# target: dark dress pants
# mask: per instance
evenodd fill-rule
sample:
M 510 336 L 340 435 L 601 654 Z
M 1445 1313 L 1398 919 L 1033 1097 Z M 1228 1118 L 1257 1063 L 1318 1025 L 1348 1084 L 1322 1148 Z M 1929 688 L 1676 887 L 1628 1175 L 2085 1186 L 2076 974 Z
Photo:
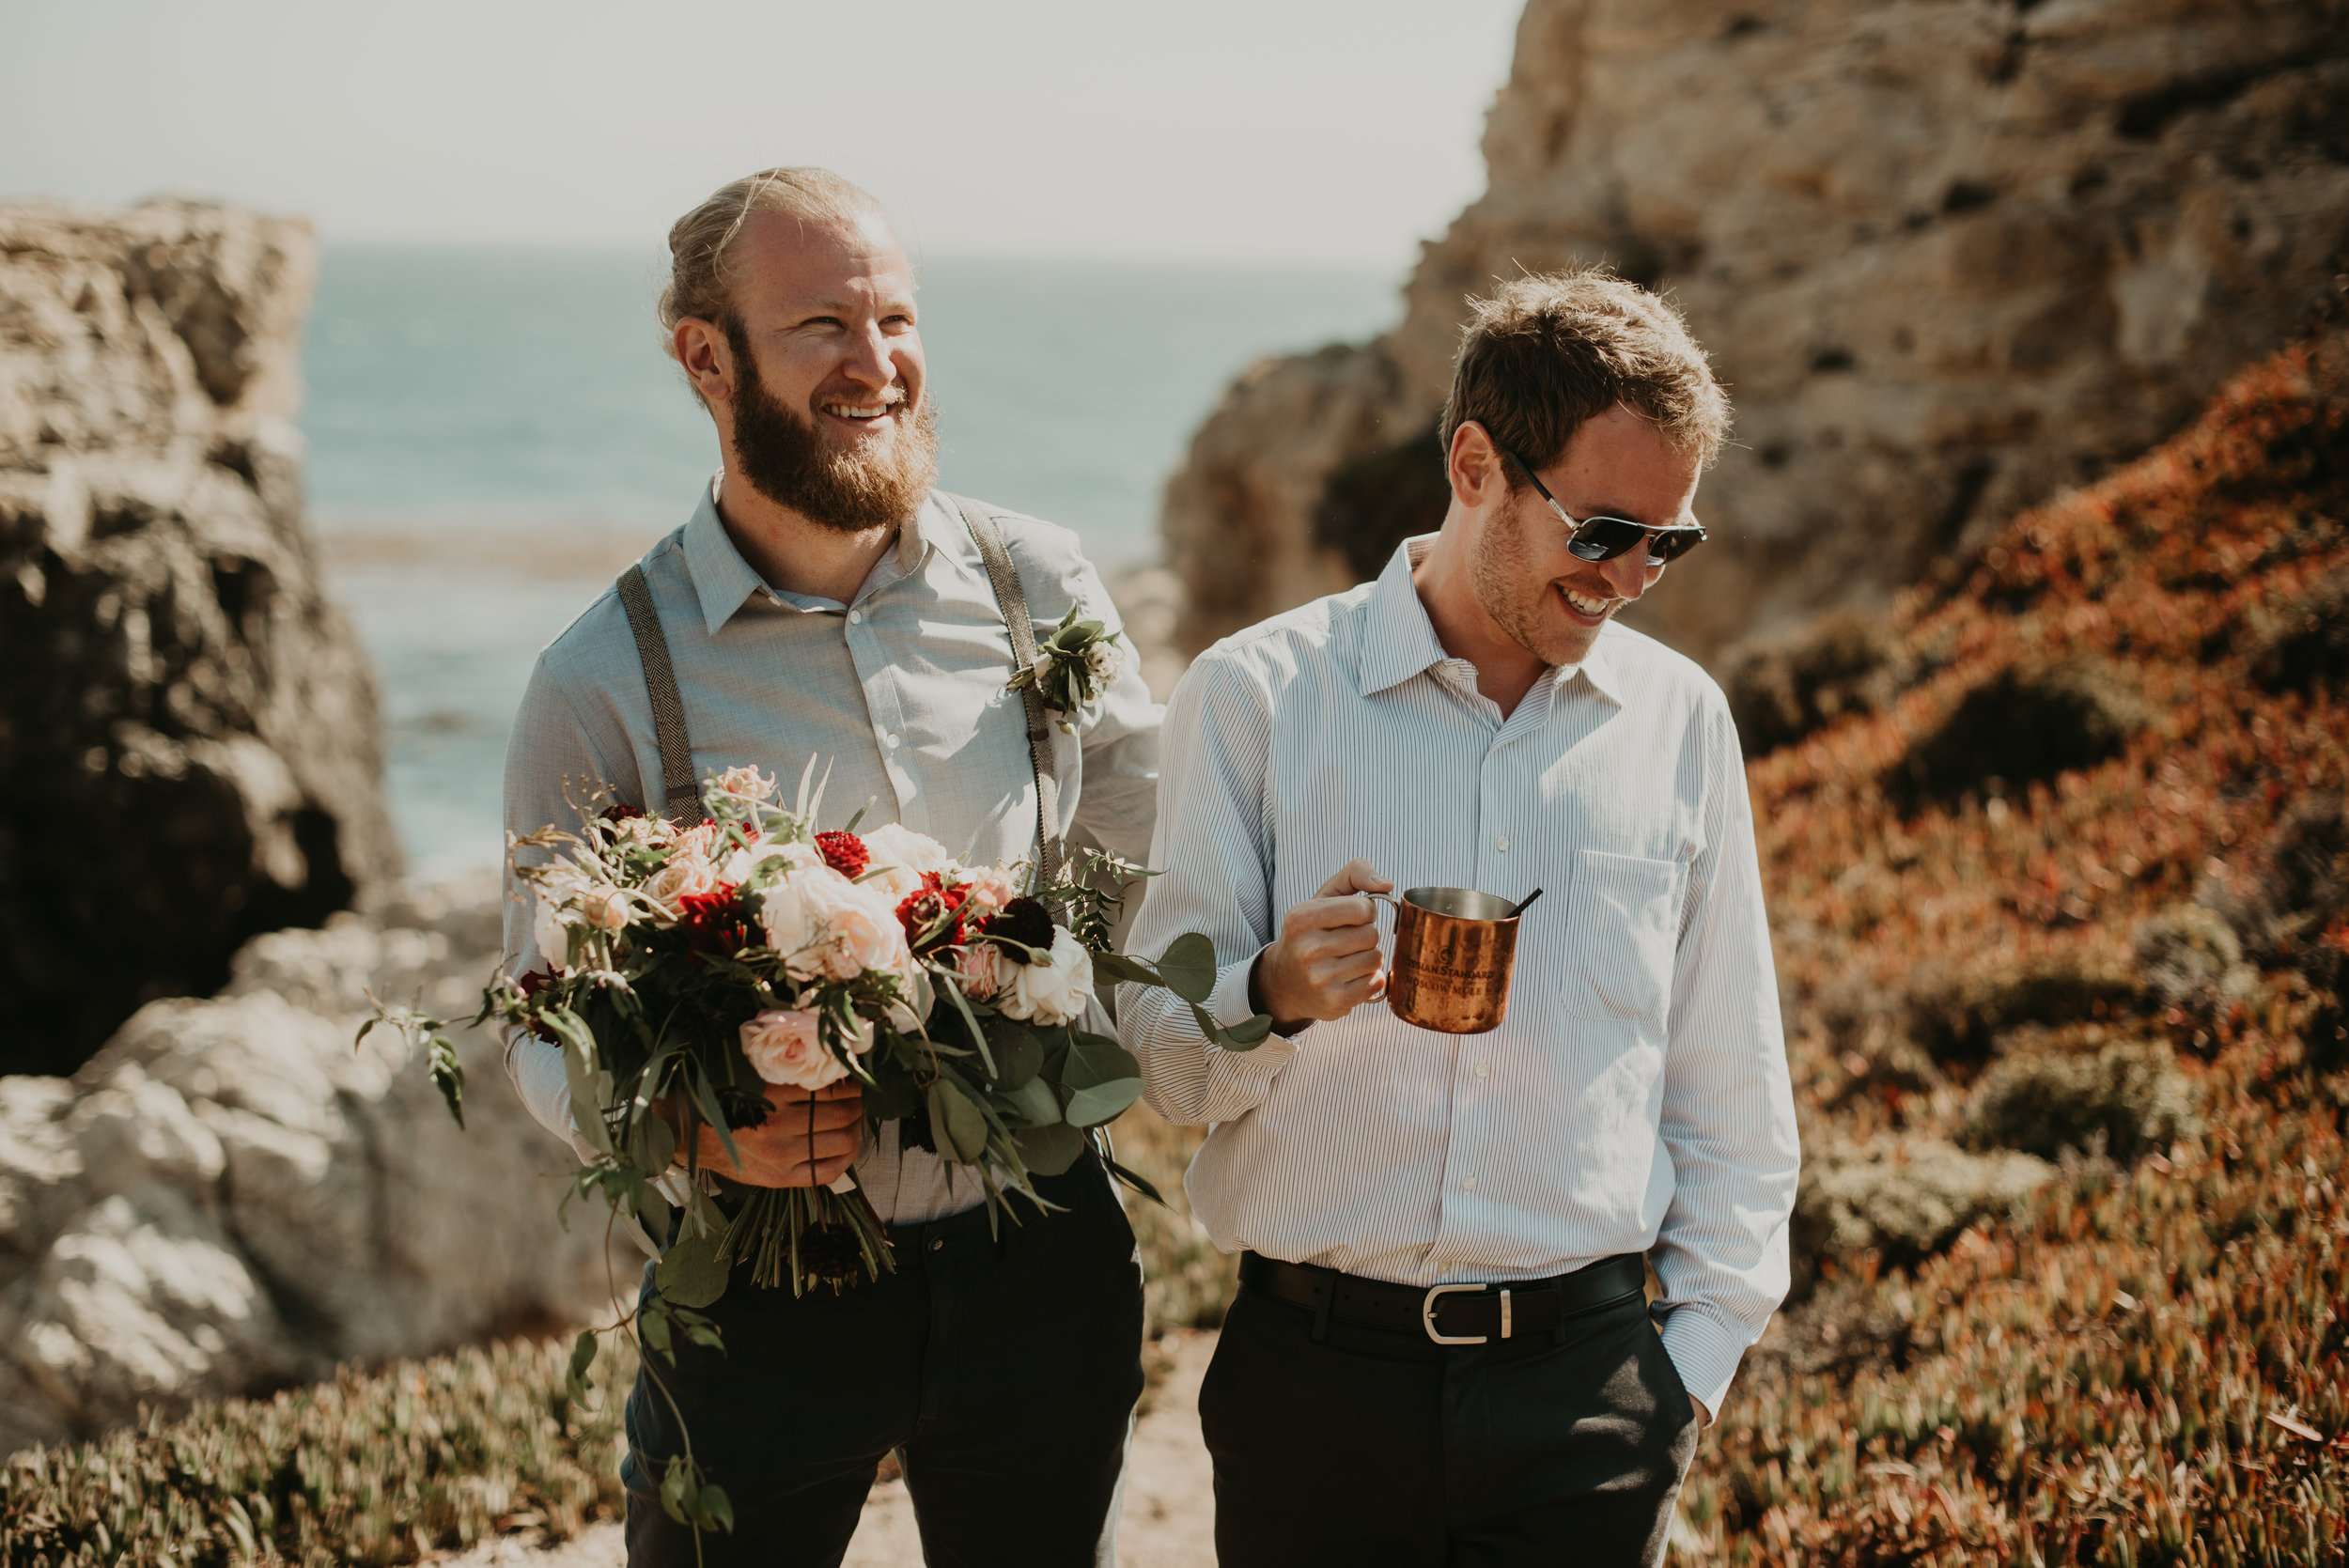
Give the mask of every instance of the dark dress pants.
M 1090 1154 L 1061 1178 L 1039 1178 L 1037 1188 L 1067 1211 L 1043 1216 L 1015 1198 L 1022 1221 L 991 1239 L 984 1208 L 931 1224 L 893 1227 L 898 1271 L 839 1294 L 757 1288 L 739 1271 L 710 1312 L 723 1331 L 723 1354 L 681 1345 L 675 1370 L 649 1355 L 627 1404 L 628 1547 L 630 1568 L 695 1564 L 693 1534 L 663 1513 L 657 1492 L 668 1457 L 681 1449 L 673 1410 L 649 1380 L 656 1375 L 682 1408 L 694 1452 L 734 1506 L 735 1529 L 702 1535 L 702 1563 L 785 1568 L 841 1562 L 882 1455 L 899 1449 L 929 1565 L 1092 1568 L 1107 1562 L 1125 1447 L 1140 1388 L 1141 1278 L 1132 1232 L 1102 1169 Z
M 1638 1297 L 1567 1319 L 1557 1333 L 1472 1346 L 1440 1346 L 1423 1337 L 1330 1323 L 1324 1342 L 1313 1340 L 1313 1312 L 1242 1289 L 1225 1324 L 1200 1397 L 1205 1439 L 1213 1460 L 1218 1558 L 1222 1568 L 1517 1568 L 1537 1564 L 1599 1568 L 1660 1562 L 1680 1483 L 1699 1436 L 1688 1397 Z

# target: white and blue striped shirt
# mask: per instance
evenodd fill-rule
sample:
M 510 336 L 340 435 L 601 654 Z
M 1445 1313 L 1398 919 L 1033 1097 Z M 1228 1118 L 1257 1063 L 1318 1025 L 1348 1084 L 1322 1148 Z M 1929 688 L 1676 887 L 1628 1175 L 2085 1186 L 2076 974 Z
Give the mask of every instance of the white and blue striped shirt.
M 1696 664 L 1640 634 L 1610 624 L 1582 665 L 1550 670 L 1507 716 L 1477 691 L 1472 665 L 1446 655 L 1414 590 L 1410 570 L 1433 536 L 1399 548 L 1379 579 L 1226 638 L 1194 661 L 1169 704 L 1151 883 L 1130 942 L 1144 955 L 1194 929 L 1214 939 L 1221 978 L 1209 1010 L 1226 1023 L 1248 1017 L 1248 973 L 1287 910 L 1356 856 L 1402 887 L 1448 884 L 1515 897 L 1546 890 L 1520 929 L 1508 1017 L 1498 1031 L 1458 1038 L 1405 1025 L 1381 1002 L 1242 1053 L 1206 1045 L 1184 1005 L 1164 992 L 1124 989 L 1121 1028 L 1143 1063 L 1151 1104 L 1177 1124 L 1214 1124 L 1186 1179 L 1194 1210 L 1221 1247 L 1410 1284 L 1544 1278 L 1618 1253 L 1651 1252 L 1666 1297 L 1665 1345 L 1688 1389 L 1713 1410 L 1786 1290 L 1797 1137 L 1742 758 L 1723 695 Z

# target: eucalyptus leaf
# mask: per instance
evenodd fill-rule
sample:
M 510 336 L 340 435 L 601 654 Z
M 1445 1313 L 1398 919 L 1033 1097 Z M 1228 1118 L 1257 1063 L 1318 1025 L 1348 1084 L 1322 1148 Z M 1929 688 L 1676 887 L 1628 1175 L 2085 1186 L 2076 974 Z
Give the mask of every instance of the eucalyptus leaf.
M 1062 1087 L 1074 1091 L 1087 1089 L 1114 1080 L 1140 1078 L 1141 1068 L 1138 1060 L 1109 1036 L 1074 1031 L 1065 1065 L 1058 1079 Z
M 1071 1127 L 1087 1127 L 1109 1122 L 1131 1106 L 1143 1092 L 1143 1079 L 1135 1076 L 1072 1091 L 1065 1113 L 1066 1121 Z
M 1092 955 L 1092 966 L 1097 978 L 1122 983 L 1134 983 L 1156 986 L 1163 984 L 1155 969 L 1141 960 L 1112 953 L 1097 953 Z
M 1050 1126 L 1062 1120 L 1061 1103 L 1050 1083 L 1039 1076 L 1031 1079 L 1019 1089 L 1003 1096 L 1026 1126 Z
M 1078 1128 L 1065 1125 L 1030 1126 L 1017 1134 L 1016 1141 L 1021 1157 L 1031 1174 L 1050 1176 L 1062 1174 L 1075 1163 L 1086 1147 L 1086 1137 Z
M 1218 1028 L 1211 1037 L 1227 1049 L 1237 1051 L 1250 1051 L 1268 1038 L 1272 1029 L 1272 1017 L 1264 1014 L 1257 1014 L 1237 1025 Z
M 1045 1048 L 1034 1032 L 1023 1024 L 1008 1018 L 998 1018 L 993 1044 L 997 1070 L 993 1083 L 999 1091 L 1009 1094 L 1017 1091 L 1037 1076 L 1044 1064 Z
M 713 1234 L 700 1236 L 682 1236 L 662 1254 L 655 1270 L 655 1282 L 664 1299 L 680 1308 L 702 1308 L 717 1300 L 725 1290 L 730 1273 L 719 1255 L 721 1237 Z
M 643 1156 L 642 1164 L 648 1172 L 659 1173 L 666 1171 L 674 1161 L 677 1143 L 675 1130 L 664 1117 L 655 1114 L 646 1113 L 640 1123 Z
M 1205 1003 L 1213 993 L 1217 979 L 1214 947 L 1208 938 L 1195 931 L 1177 938 L 1159 959 L 1157 966 L 1160 981 L 1181 998 L 1195 1004 Z
M 952 1158 L 964 1163 L 977 1162 L 984 1154 L 988 1136 L 987 1121 L 976 1103 L 950 1079 L 941 1078 L 929 1087 L 928 1100 L 933 1134 L 942 1144 L 941 1153 L 950 1153 Z

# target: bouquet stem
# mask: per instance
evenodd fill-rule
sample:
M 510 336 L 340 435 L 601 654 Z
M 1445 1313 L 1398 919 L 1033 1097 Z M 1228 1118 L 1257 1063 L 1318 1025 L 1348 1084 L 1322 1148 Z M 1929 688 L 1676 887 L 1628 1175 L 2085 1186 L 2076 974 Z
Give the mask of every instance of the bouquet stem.
M 896 1267 L 886 1227 L 861 1188 L 849 1184 L 844 1191 L 826 1188 L 755 1188 L 727 1229 L 720 1248 L 720 1260 L 728 1266 L 747 1259 L 752 1265 L 752 1282 L 766 1289 L 781 1285 L 787 1276 L 795 1297 L 821 1283 L 839 1293 Z

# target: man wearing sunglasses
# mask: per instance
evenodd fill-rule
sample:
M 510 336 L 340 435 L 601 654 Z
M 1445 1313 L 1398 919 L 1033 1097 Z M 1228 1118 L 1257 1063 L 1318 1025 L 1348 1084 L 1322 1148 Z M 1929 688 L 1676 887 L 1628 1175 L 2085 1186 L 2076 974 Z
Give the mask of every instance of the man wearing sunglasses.
M 1786 1289 L 1797 1141 L 1740 750 L 1721 692 L 1697 665 L 1614 621 L 1705 535 L 1691 512 L 1701 473 L 1727 434 L 1727 399 L 1669 304 L 1604 272 L 1516 279 L 1473 307 L 1439 432 L 1452 499 L 1439 533 L 1405 542 L 1379 579 L 1229 637 L 1196 660 L 1169 703 L 1166 732 L 1197 737 L 1164 760 L 1151 885 L 1131 939 L 1145 953 L 1191 929 L 1215 939 L 1221 980 L 1207 1009 L 1231 1023 L 1268 1011 L 1277 1033 L 1247 1052 L 1206 1044 L 1186 1005 L 1128 990 L 1120 1022 L 1159 1110 L 1211 1130 L 1186 1180 L 1196 1216 L 1241 1264 L 1241 1284 L 1201 1396 L 1223 1565 L 1656 1563 L 1697 1437 Z M 1408 1025 L 1384 1006 L 1380 935 L 1367 893 L 1401 887 L 1548 895 L 1520 918 L 1506 1018 L 1489 1032 L 1451 1036 Z

